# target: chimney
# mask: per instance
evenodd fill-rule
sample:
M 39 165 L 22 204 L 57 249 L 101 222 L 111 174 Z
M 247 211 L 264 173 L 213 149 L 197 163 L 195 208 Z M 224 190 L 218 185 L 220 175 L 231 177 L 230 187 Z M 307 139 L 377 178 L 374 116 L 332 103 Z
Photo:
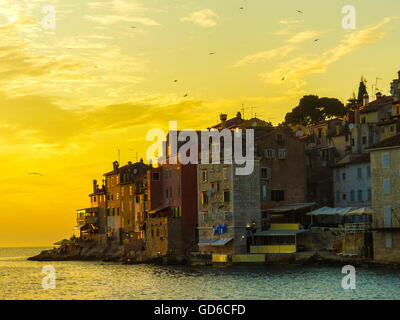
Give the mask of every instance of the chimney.
M 369 104 L 369 97 L 368 93 L 365 93 L 363 97 L 363 106 L 365 106 Z
M 223 127 L 225 127 L 225 125 L 227 118 L 227 114 L 220 114 L 220 120 L 222 124 Z
M 141 157 L 140 162 L 141 163 L 143 163 L 143 159 Z
M 119 165 L 118 161 L 114 161 L 113 164 L 113 171 L 117 171 L 119 167 Z
M 239 112 L 237 112 L 237 119 L 240 119 L 241 121 L 241 113 Z
M 97 180 L 93 180 L 93 193 L 96 193 L 98 190 Z
M 377 100 L 381 98 L 382 97 L 382 93 L 381 92 L 377 92 L 376 94 L 376 98 Z
M 132 162 L 130 161 L 128 161 L 128 165 L 132 165 Z

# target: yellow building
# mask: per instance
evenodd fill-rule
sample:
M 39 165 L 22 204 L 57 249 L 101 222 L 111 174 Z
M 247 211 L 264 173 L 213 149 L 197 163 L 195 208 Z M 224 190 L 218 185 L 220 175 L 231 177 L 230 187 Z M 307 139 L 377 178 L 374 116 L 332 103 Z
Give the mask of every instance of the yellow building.
M 400 166 L 400 134 L 396 135 L 380 142 L 367 149 L 371 151 L 371 168 L 372 178 L 371 182 L 372 188 L 372 206 L 375 212 L 373 221 L 374 221 L 373 235 L 374 259 L 380 261 L 400 262 Z

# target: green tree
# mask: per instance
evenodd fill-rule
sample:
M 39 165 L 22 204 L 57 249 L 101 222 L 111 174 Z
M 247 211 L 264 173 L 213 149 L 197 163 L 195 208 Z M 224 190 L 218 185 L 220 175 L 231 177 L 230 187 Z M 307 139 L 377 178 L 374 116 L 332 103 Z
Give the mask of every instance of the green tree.
M 294 108 L 291 112 L 287 113 L 285 117 L 285 122 L 289 124 L 296 125 L 296 124 L 307 125 L 321 121 L 330 118 L 335 117 L 339 117 L 345 115 L 347 111 L 345 107 L 342 102 L 335 98 L 329 98 L 325 97 L 321 98 L 315 95 L 306 95 L 301 98 L 298 106 Z

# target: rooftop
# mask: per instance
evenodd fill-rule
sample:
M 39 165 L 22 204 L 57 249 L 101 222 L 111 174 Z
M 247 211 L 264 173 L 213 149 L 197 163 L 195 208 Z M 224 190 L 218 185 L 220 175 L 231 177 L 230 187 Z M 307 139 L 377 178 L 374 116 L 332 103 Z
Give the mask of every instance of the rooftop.
M 367 150 L 371 150 L 372 151 L 377 149 L 388 148 L 396 148 L 400 147 L 400 134 L 398 134 L 396 135 L 391 137 L 383 140 L 375 144 L 368 147 Z

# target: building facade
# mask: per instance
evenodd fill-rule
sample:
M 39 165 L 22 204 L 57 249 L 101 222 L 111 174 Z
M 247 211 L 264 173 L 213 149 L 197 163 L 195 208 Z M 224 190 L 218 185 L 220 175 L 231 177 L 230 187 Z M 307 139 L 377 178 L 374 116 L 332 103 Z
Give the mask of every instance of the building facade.
M 373 239 L 374 251 L 374 259 L 380 261 L 385 261 L 400 262 L 400 165 L 400 135 L 395 136 L 384 140 L 376 144 L 369 148 L 371 155 L 372 181 L 372 206 L 374 210 L 374 215 L 373 219 L 374 225 Z
M 354 155 L 352 154 L 347 156 L 336 164 L 333 168 L 333 175 L 335 198 L 334 207 L 367 207 L 371 206 L 372 195 L 371 186 L 371 177 L 370 154 L 362 154 Z
M 200 164 L 197 169 L 198 191 L 198 206 L 199 210 L 198 217 L 199 245 L 199 251 L 203 253 L 230 255 L 248 253 L 251 242 L 251 236 L 253 231 L 260 230 L 261 217 L 260 210 L 260 192 L 259 185 L 260 177 L 259 175 L 260 171 L 259 160 L 254 160 L 254 171 L 248 175 L 236 175 L 237 164 Z

